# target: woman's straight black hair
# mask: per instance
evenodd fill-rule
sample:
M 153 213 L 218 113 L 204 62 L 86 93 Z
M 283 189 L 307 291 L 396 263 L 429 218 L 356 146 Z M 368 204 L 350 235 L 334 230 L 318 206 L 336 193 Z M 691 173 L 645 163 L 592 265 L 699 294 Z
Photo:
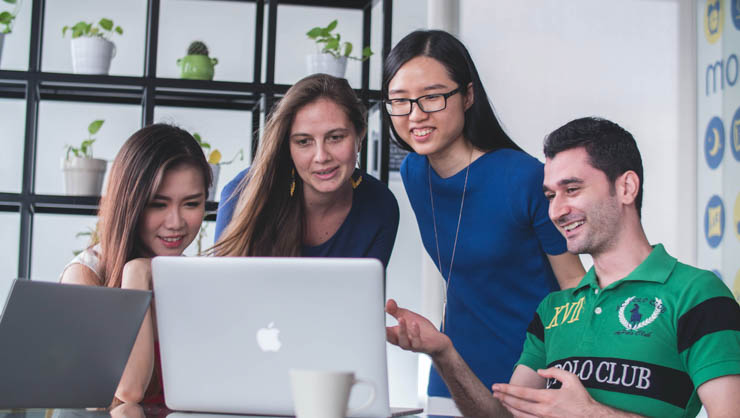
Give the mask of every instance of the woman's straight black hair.
M 463 132 L 464 137 L 468 140 L 477 148 L 484 151 L 506 148 L 521 150 L 519 146 L 511 140 L 499 123 L 495 115 L 477 71 L 468 51 L 462 43 L 452 35 L 444 31 L 436 30 L 419 30 L 411 33 L 403 38 L 391 51 L 384 63 L 382 94 L 384 98 L 388 98 L 388 87 L 391 80 L 402 65 L 414 58 L 420 56 L 426 56 L 435 59 L 445 67 L 450 77 L 467 93 L 466 86 L 472 82 L 474 98 L 473 104 L 465 113 L 465 120 Z M 383 112 L 393 134 L 394 139 L 399 146 L 408 151 L 414 151 L 411 147 L 401 139 L 395 130 L 387 112 Z

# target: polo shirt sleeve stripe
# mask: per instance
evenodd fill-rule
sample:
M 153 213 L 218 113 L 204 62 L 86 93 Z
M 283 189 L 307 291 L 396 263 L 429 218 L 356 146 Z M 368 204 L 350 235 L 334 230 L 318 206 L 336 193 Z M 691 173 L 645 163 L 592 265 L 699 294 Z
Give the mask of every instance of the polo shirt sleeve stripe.
M 534 317 L 528 326 L 527 331 L 536 337 L 544 343 L 544 327 L 540 317 L 536 311 Z
M 682 315 L 678 320 L 677 333 L 677 343 L 679 354 L 687 349 L 704 336 L 715 332 L 727 330 L 736 331 L 740 331 L 740 307 L 736 301 L 728 297 L 716 297 L 706 300 L 700 303 Z
M 524 365 L 535 371 L 546 367 L 546 352 L 544 340 L 544 327 L 539 312 L 546 303 L 548 299 L 547 296 L 538 309 L 528 327 L 524 344 L 520 357 L 514 368 L 519 365 Z

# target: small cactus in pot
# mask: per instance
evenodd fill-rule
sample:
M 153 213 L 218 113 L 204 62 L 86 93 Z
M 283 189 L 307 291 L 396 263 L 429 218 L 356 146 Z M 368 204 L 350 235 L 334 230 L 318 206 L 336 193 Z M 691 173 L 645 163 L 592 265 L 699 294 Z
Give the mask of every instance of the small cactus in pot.
M 189 46 L 185 57 L 177 60 L 177 64 L 181 70 L 181 78 L 185 79 L 212 80 L 214 75 L 214 67 L 219 61 L 215 58 L 210 58 L 207 46 L 202 41 L 194 41 Z
M 187 55 L 203 55 L 207 56 L 209 55 L 209 51 L 206 45 L 201 41 L 193 41 L 189 46 L 188 48 Z

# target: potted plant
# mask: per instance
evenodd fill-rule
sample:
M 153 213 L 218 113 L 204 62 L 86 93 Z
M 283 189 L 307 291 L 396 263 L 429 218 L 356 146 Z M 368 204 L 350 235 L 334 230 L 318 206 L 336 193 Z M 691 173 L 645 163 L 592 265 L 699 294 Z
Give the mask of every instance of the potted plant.
M 204 248 L 203 241 L 208 235 L 207 231 L 207 227 L 205 215 L 196 240 L 197 256 L 201 256 L 205 255 L 203 252 Z
M 221 165 L 228 165 L 235 161 L 238 156 L 243 161 L 243 149 L 239 149 L 233 158 L 228 161 L 221 161 L 222 155 L 218 149 L 212 149 L 210 144 L 202 140 L 201 136 L 197 132 L 192 134 L 203 150 L 212 171 L 212 184 L 208 192 L 208 196 L 207 200 L 214 201 L 215 197 L 215 191 L 217 188 L 219 174 Z
M 368 45 L 363 48 L 361 57 L 355 57 L 351 56 L 353 49 L 352 43 L 348 42 L 341 42 L 341 36 L 337 33 L 332 33 L 339 22 L 335 19 L 325 27 L 315 27 L 307 32 L 307 37 L 315 41 L 317 46 L 320 50 L 316 53 L 307 56 L 307 65 L 309 74 L 320 73 L 325 73 L 337 77 L 343 78 L 346 70 L 347 59 L 353 59 L 361 62 L 367 60 L 373 53 Z
M 202 41 L 193 41 L 189 47 L 186 56 L 177 60 L 176 64 L 180 67 L 181 73 L 181 78 L 185 79 L 212 80 L 214 76 L 214 67 L 219 61 L 215 58 L 210 58 L 207 46 Z
M 97 221 L 93 228 L 88 226 L 86 231 L 80 231 L 75 234 L 75 238 L 78 239 L 82 237 L 88 237 L 88 242 L 86 246 L 82 249 L 72 251 L 75 257 L 84 251 L 87 246 L 99 242 L 99 234 Z
M 12 31 L 13 24 L 19 10 L 20 5 L 20 1 L 16 0 L 3 0 L 5 3 L 10 4 L 15 6 L 12 12 L 4 10 L 5 11 L 0 12 L 0 59 L 1 61 L 4 41 L 5 35 L 11 33 Z
M 65 156 L 62 160 L 62 169 L 64 174 L 65 188 L 65 194 L 70 195 L 87 195 L 100 196 L 107 164 L 106 160 L 93 158 L 92 145 L 96 139 L 92 136 L 99 131 L 105 120 L 94 120 L 88 127 L 89 137 L 83 140 L 79 147 L 75 147 L 70 145 L 66 146 L 67 151 Z
M 71 48 L 73 68 L 73 72 L 77 74 L 100 74 L 107 75 L 109 71 L 112 58 L 114 57 L 116 52 L 115 45 L 109 38 L 115 33 L 122 35 L 124 30 L 119 26 L 115 26 L 112 20 L 103 17 L 97 24 L 81 21 L 72 26 L 64 26 L 62 30 L 63 37 L 66 35 L 67 30 L 71 30 Z

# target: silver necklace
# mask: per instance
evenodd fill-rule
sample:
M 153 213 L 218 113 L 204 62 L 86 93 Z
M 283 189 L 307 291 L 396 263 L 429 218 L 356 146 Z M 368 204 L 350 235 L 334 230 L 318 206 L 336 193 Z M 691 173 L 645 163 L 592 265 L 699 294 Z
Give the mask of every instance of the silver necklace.
M 444 332 L 446 320 L 446 311 L 448 292 L 450 285 L 452 271 L 458 238 L 467 185 L 469 171 L 471 163 L 469 163 L 466 169 L 464 184 L 461 200 L 456 230 L 448 273 L 445 283 L 445 288 L 443 304 L 443 311 L 442 316 L 441 331 Z M 428 180 L 433 221 L 435 241 L 439 268 L 442 274 L 442 267 L 439 246 L 435 212 L 431 179 L 431 165 L 428 161 Z

